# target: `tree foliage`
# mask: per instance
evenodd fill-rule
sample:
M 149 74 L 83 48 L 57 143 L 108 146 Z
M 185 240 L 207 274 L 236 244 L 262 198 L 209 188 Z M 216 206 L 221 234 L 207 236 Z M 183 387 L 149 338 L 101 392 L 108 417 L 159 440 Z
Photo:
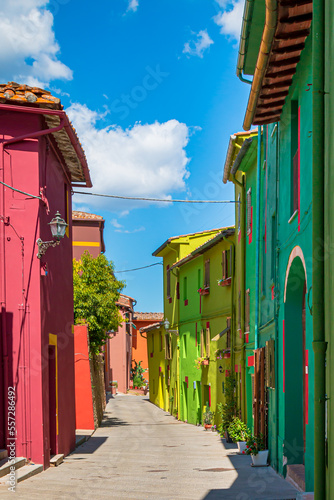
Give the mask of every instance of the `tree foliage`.
M 107 260 L 105 256 L 101 254 L 94 259 L 86 250 L 79 261 L 73 260 L 74 303 L 74 316 L 75 324 L 80 324 L 87 323 L 89 331 L 90 347 L 93 352 L 98 353 L 109 337 L 108 331 L 113 330 L 117 330 L 122 321 L 116 302 L 119 298 L 120 293 L 124 286 L 124 282 L 116 280 L 114 273 L 114 267 L 112 262 Z

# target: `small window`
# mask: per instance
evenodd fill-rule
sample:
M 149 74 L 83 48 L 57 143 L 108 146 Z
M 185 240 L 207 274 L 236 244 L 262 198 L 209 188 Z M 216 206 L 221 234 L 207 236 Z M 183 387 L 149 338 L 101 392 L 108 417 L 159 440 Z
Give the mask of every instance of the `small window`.
M 200 356 L 203 357 L 204 357 L 204 329 L 201 329 L 201 333 L 200 346 Z
M 209 288 L 210 286 L 210 261 L 209 259 L 205 261 L 205 271 L 204 284 L 204 288 Z
M 246 300 L 245 309 L 246 307 L 245 316 L 245 332 L 249 332 L 250 330 L 250 289 L 246 290 Z
M 229 273 L 229 277 L 232 277 L 233 261 L 233 245 L 230 245 L 229 256 L 229 267 L 228 271 Z
M 231 317 L 227 318 L 227 328 L 229 328 L 226 333 L 226 347 L 227 349 L 231 348 Z
M 210 333 L 210 328 L 206 328 L 206 356 L 209 357 L 210 355 L 210 346 L 211 342 Z
M 185 302 L 188 298 L 187 293 L 187 277 L 184 277 L 183 282 L 183 298 Z
M 166 275 L 167 291 L 166 289 L 167 294 L 167 298 L 169 298 L 171 295 L 170 277 L 170 271 L 169 266 L 168 264 L 166 271 Z
M 171 359 L 171 339 L 170 334 L 165 334 L 165 359 Z
M 201 274 L 201 269 L 198 269 L 197 276 L 197 289 L 200 289 L 202 285 Z
M 225 280 L 228 278 L 228 270 L 227 272 L 228 264 L 227 252 L 225 249 L 222 253 L 222 279 Z
M 247 192 L 247 235 L 250 235 L 252 231 L 252 197 L 251 188 L 249 188 L 249 189 Z

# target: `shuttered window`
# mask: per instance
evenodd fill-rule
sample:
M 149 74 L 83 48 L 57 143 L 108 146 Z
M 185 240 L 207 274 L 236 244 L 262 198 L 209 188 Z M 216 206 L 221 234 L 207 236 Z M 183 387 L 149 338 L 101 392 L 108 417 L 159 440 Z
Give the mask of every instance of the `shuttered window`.
M 227 252 L 225 249 L 222 253 L 222 279 L 225 280 L 226 280 L 228 276 L 227 275 Z
M 203 357 L 204 357 L 204 331 L 205 330 L 201 329 L 201 333 L 200 346 L 200 356 Z
M 166 279 L 167 287 L 166 294 L 167 292 L 167 297 L 168 299 L 171 295 L 170 277 L 170 272 L 169 265 L 167 266 L 166 275 Z
M 210 261 L 209 259 L 205 261 L 205 271 L 204 284 L 204 288 L 206 288 L 210 287 Z
M 210 345 L 211 341 L 210 336 L 210 328 L 206 328 L 206 356 L 209 357 L 210 355 Z
M 227 328 L 229 328 L 229 329 L 226 333 L 226 347 L 227 349 L 231 348 L 231 318 L 227 318 Z
M 170 359 L 172 358 L 171 353 L 171 339 L 170 334 L 165 334 L 165 359 Z
M 252 216 L 251 212 L 252 202 L 251 195 L 252 195 L 251 191 L 251 187 L 247 192 L 247 235 L 251 234 L 252 230 Z
M 227 277 L 232 277 L 233 261 L 233 245 L 230 245 L 229 255 L 228 262 L 229 266 L 228 267 L 228 272 L 229 276 Z

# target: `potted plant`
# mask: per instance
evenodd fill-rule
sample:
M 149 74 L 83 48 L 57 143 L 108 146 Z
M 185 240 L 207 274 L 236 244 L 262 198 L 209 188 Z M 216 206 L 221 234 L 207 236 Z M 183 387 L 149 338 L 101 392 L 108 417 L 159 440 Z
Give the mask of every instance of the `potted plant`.
M 214 416 L 214 412 L 211 411 L 208 402 L 205 409 L 205 410 L 203 414 L 203 422 L 205 430 L 213 428 L 212 427 L 212 425 Z
M 250 436 L 246 443 L 246 450 L 242 453 L 247 455 L 251 455 L 252 459 L 252 466 L 267 466 L 268 454 L 268 450 L 266 446 L 264 437 L 261 433 L 257 436 Z
M 226 441 L 230 443 L 233 442 L 229 435 L 228 430 L 230 424 L 233 418 L 236 414 L 236 408 L 235 387 L 235 383 L 233 375 L 228 375 L 225 379 L 225 403 L 219 403 L 217 407 L 221 417 L 222 422 L 219 428 L 221 435 L 225 435 Z
M 195 367 L 200 370 L 201 366 L 208 366 L 209 364 L 209 357 L 205 356 L 201 357 L 198 357 L 195 361 Z
M 233 418 L 228 428 L 228 432 L 234 443 L 237 443 L 239 454 L 246 450 L 246 443 L 252 434 L 246 425 L 241 419 L 237 417 L 233 417 Z

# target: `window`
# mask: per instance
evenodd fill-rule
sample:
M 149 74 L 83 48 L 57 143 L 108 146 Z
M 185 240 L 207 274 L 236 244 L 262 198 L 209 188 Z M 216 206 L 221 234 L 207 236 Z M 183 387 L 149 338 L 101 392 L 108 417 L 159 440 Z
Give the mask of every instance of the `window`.
M 252 231 L 252 205 L 251 192 L 251 188 L 249 188 L 247 192 L 247 235 L 250 235 Z
M 204 288 L 209 288 L 210 286 L 210 261 L 209 259 L 205 261 L 205 271 L 204 284 Z
M 206 356 L 209 357 L 210 355 L 210 344 L 211 340 L 210 335 L 210 329 L 208 326 L 206 329 Z
M 250 331 L 250 290 L 249 288 L 246 292 L 245 317 L 245 331 L 246 333 Z
M 183 358 L 187 358 L 187 335 L 185 334 L 183 334 L 182 339 L 183 348 L 182 351 L 182 356 Z
M 227 349 L 231 348 L 231 317 L 227 318 L 227 328 L 229 328 L 226 333 L 226 347 Z
M 169 333 L 165 334 L 165 359 L 170 359 L 172 358 L 171 351 L 171 338 Z
M 201 329 L 201 333 L 200 346 L 200 356 L 203 357 L 204 357 L 204 329 Z
M 167 292 L 167 297 L 168 299 L 171 295 L 170 277 L 170 271 L 169 266 L 168 264 L 166 271 L 166 279 L 167 287 L 166 294 Z
M 233 254 L 233 245 L 230 245 L 230 249 L 228 250 L 224 250 L 222 253 L 222 279 L 225 280 L 229 278 L 231 278 L 232 274 Z
M 299 177 L 299 116 L 298 101 L 294 100 L 295 101 L 291 101 L 291 215 L 298 210 L 298 199 Z
M 163 335 L 160 331 L 160 351 L 164 350 L 163 349 Z
M 183 282 L 183 297 L 184 301 L 187 301 L 187 277 L 184 277 Z
M 225 280 L 228 278 L 228 272 L 227 267 L 228 269 L 228 263 L 227 252 L 225 249 L 222 253 L 222 279 Z
M 198 269 L 197 277 L 198 279 L 197 285 L 197 289 L 200 289 L 202 285 L 201 274 L 201 269 Z

